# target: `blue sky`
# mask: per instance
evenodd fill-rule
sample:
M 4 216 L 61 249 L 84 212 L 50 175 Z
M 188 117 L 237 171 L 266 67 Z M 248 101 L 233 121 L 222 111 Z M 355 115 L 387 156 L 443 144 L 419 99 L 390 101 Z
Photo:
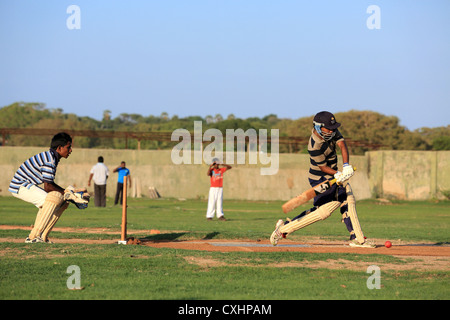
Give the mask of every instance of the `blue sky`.
M 0 0 L 0 107 L 19 101 L 45 103 L 48 108 L 62 108 L 64 112 L 101 119 L 104 110 L 111 110 L 113 118 L 122 113 L 135 113 L 147 116 L 167 112 L 170 116 L 213 115 L 220 114 L 224 117 L 231 114 L 241 118 L 274 114 L 281 118 L 298 119 L 325 110 L 336 112 L 352 110 L 369 110 L 399 117 L 401 124 L 412 130 L 422 127 L 434 127 L 450 125 L 450 0 L 333 1 L 267 0 L 170 0 L 126 1 Z M 80 29 L 67 29 L 66 20 L 72 15 L 65 12 L 72 3 L 80 8 Z M 372 15 L 366 11 L 371 4 L 380 7 L 380 29 L 369 29 L 365 23 Z

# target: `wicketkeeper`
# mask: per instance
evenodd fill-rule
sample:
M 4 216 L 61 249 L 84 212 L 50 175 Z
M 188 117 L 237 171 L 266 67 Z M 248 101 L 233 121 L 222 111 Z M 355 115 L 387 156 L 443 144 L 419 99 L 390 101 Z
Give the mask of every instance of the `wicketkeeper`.
M 342 220 L 350 233 L 350 240 L 349 245 L 355 247 L 375 247 L 365 240 L 357 215 L 355 204 L 355 199 L 350 185 L 347 181 L 354 175 L 354 169 L 349 163 L 349 154 L 347 146 L 343 137 L 338 129 L 341 124 L 337 122 L 333 114 L 326 111 L 322 111 L 315 115 L 313 122 L 313 127 L 308 146 L 308 152 L 310 156 L 309 183 L 313 187 L 329 179 L 336 178 L 337 183 L 316 196 L 313 203 L 314 207 L 303 212 L 291 220 L 278 220 L 274 230 L 270 238 L 271 243 L 275 246 L 281 238 L 285 238 L 289 234 L 316 222 L 328 218 L 339 207 L 342 215 Z M 338 161 L 336 151 L 336 145 L 340 148 L 344 164 L 342 171 L 338 171 Z
M 54 182 L 57 167 L 61 158 L 68 158 L 72 151 L 72 138 L 66 133 L 62 132 L 55 135 L 52 139 L 49 150 L 35 155 L 24 162 L 16 172 L 9 186 L 9 190 L 15 197 L 34 205 L 39 209 L 36 218 L 33 228 L 29 235 L 24 242 L 29 243 L 36 243 L 40 242 L 51 243 L 48 238 L 48 235 L 62 214 L 67 208 L 70 202 L 75 204 L 79 209 L 83 209 L 87 208 L 90 196 L 85 189 L 76 189 L 70 186 L 65 189 L 62 188 Z M 43 188 L 39 186 L 43 184 Z

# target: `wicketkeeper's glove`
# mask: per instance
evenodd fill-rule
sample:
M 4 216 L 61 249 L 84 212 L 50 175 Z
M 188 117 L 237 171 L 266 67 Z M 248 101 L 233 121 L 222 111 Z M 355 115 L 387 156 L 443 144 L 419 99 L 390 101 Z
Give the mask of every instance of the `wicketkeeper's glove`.
M 72 186 L 70 186 L 65 189 L 64 194 L 64 200 L 72 203 L 75 204 L 78 209 L 85 209 L 89 206 L 88 205 L 90 199 L 90 195 L 87 191 L 86 188 L 82 188 L 76 189 Z

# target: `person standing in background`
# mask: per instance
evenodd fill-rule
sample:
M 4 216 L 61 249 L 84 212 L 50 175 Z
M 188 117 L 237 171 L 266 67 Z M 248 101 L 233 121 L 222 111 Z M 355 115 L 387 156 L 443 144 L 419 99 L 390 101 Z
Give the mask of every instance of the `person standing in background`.
M 98 158 L 98 163 L 91 168 L 88 184 L 90 187 L 92 178 L 94 182 L 94 191 L 95 207 L 106 207 L 106 190 L 107 180 L 109 175 L 109 171 L 107 167 L 104 163 L 104 159 L 101 155 Z
M 224 164 L 220 164 L 219 159 L 214 158 L 212 163 L 208 169 L 207 174 L 210 178 L 210 188 L 208 200 L 208 206 L 206 216 L 207 220 L 212 220 L 214 216 L 214 212 L 219 220 L 226 221 L 223 211 L 223 176 L 226 171 L 232 169 L 231 165 Z
M 117 205 L 119 201 L 119 197 L 120 199 L 120 204 L 124 203 L 123 202 L 123 185 L 124 177 L 127 176 L 128 186 L 131 187 L 131 180 L 130 171 L 127 167 L 126 169 L 126 165 L 125 161 L 122 161 L 120 166 L 114 169 L 113 172 L 117 172 L 118 174 L 118 180 L 116 193 L 115 198 L 114 205 Z

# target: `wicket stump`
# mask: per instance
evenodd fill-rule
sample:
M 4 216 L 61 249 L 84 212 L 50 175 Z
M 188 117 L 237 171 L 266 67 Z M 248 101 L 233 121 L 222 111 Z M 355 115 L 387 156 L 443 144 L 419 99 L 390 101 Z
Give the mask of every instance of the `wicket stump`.
M 127 237 L 127 176 L 124 176 L 123 187 L 123 192 L 122 197 L 123 195 L 122 208 L 122 216 L 121 235 L 121 240 L 117 242 L 119 243 L 117 244 L 127 244 L 126 235 Z

